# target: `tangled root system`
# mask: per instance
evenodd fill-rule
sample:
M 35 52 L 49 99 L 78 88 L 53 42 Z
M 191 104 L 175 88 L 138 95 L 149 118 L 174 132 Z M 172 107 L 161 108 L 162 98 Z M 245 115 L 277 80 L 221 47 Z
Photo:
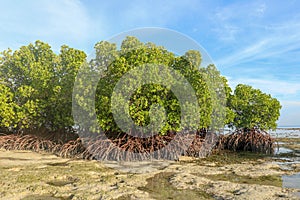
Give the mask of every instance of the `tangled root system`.
M 270 154 L 274 153 L 275 141 L 268 133 L 257 129 L 253 129 L 248 131 L 239 130 L 230 134 L 226 135 L 222 135 L 219 137 L 218 148 L 219 149 L 225 149 L 235 151 L 248 151 L 261 153 Z
M 274 141 L 268 133 L 254 129 L 246 132 L 240 130 L 227 135 L 221 135 L 218 137 L 214 134 L 207 134 L 207 132 L 203 132 L 195 134 L 189 134 L 177 135 L 174 133 L 169 133 L 165 135 L 156 135 L 146 138 L 135 137 L 127 134 L 115 134 L 115 137 L 99 136 L 95 137 L 79 138 L 62 143 L 33 135 L 22 135 L 18 134 L 0 135 L 0 148 L 8 150 L 29 150 L 37 152 L 43 151 L 53 153 L 62 157 L 74 157 L 86 159 L 125 161 L 132 161 L 154 159 L 165 159 L 176 160 L 181 155 L 200 157 L 204 157 L 208 156 L 213 148 L 220 150 L 225 149 L 235 151 L 249 151 L 270 154 L 274 152 Z

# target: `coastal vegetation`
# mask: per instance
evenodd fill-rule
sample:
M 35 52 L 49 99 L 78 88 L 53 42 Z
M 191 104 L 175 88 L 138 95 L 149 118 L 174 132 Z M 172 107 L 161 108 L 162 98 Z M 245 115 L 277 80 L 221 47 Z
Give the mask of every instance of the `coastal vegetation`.
M 105 41 L 98 42 L 95 46 L 96 56 L 88 62 L 85 52 L 63 45 L 59 53 L 55 53 L 48 44 L 41 41 L 37 41 L 14 51 L 9 49 L 1 53 L 0 60 L 0 128 L 2 136 L 0 136 L 0 147 L 7 149 L 28 149 L 38 151 L 44 150 L 60 154 L 62 156 L 69 156 L 80 155 L 84 158 L 91 158 L 91 151 L 101 151 L 101 158 L 107 157 L 111 150 L 107 142 L 113 142 L 117 148 L 134 153 L 150 153 L 164 147 L 175 137 L 178 132 L 191 128 L 195 133 L 189 155 L 197 156 L 208 133 L 217 134 L 218 128 L 228 127 L 232 128 L 232 133 L 227 135 L 220 135 L 216 148 L 238 151 L 251 151 L 267 153 L 273 153 L 274 141 L 268 134 L 267 130 L 276 128 L 276 122 L 279 118 L 281 105 L 278 100 L 260 90 L 244 84 L 238 84 L 233 91 L 229 86 L 226 78 L 222 76 L 214 65 L 201 66 L 201 53 L 191 49 L 183 55 L 176 55 L 163 47 L 150 43 L 143 43 L 134 37 L 129 36 L 124 39 L 119 49 L 116 44 Z M 111 104 L 114 89 L 120 79 L 131 70 L 139 66 L 150 67 L 150 63 L 159 66 L 166 66 L 183 76 L 189 83 L 195 93 L 196 101 L 200 106 L 196 113 L 199 118 L 198 123 L 186 124 L 182 122 L 182 105 L 190 112 L 195 112 L 189 102 L 181 103 L 179 99 L 171 89 L 160 84 L 154 83 L 144 85 L 136 89 L 129 99 L 128 112 L 135 125 L 141 127 L 152 125 L 154 112 L 156 121 L 164 122 L 162 127 L 147 138 L 134 137 L 128 133 L 145 131 L 132 128 L 123 131 L 115 121 Z M 102 131 L 97 133 L 95 126 L 83 127 L 75 123 L 72 114 L 72 101 L 86 113 L 90 113 L 90 105 L 83 104 L 84 95 L 72 97 L 73 88 L 77 73 L 82 66 L 87 66 L 92 73 L 101 75 L 95 94 L 95 108 L 98 125 Z M 78 134 L 81 131 L 107 136 L 107 140 L 96 141 L 84 145 Z M 120 97 L 134 88 L 129 83 L 125 89 L 115 95 Z M 81 86 L 84 94 L 92 93 L 92 88 Z M 165 112 L 153 111 L 153 105 L 163 107 Z M 154 79 L 156 74 L 160 74 L 159 70 L 153 71 Z M 91 148 L 97 145 L 104 148 Z

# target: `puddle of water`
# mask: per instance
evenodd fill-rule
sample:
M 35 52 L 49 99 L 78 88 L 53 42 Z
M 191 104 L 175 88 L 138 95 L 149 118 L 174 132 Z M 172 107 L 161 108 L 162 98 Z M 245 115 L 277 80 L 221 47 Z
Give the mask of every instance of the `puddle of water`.
M 273 157 L 274 160 L 278 162 L 276 163 L 283 163 L 290 162 L 288 163 L 295 161 L 291 158 L 283 157 Z
M 286 144 L 286 142 L 275 142 L 276 145 L 282 145 Z
M 273 159 L 277 161 L 274 162 L 278 163 L 281 169 L 290 171 L 294 170 L 293 164 L 297 164 L 300 163 L 300 151 L 297 149 L 292 149 L 281 146 L 285 144 L 285 142 L 278 142 L 279 148 L 275 148 L 274 156 Z M 300 173 L 297 173 L 293 175 L 283 175 L 282 178 L 282 187 L 285 188 L 291 188 L 300 189 Z M 300 192 L 296 192 L 295 195 L 300 198 Z
M 217 174 L 205 175 L 200 175 L 214 181 L 227 181 L 235 183 L 244 184 L 252 184 L 265 185 L 269 185 L 279 187 L 283 186 L 282 185 L 282 180 L 280 176 L 274 175 L 267 175 L 263 176 L 255 177 L 248 176 L 238 175 L 235 173 L 225 173 L 221 174 Z M 198 174 L 193 174 L 196 175 Z
M 174 176 L 174 173 L 168 172 L 162 172 L 158 174 L 157 174 L 153 177 L 147 179 L 147 183 L 146 186 L 138 188 L 140 190 L 148 192 L 153 199 L 172 199 L 176 200 L 187 199 L 213 199 L 212 196 L 203 191 L 198 190 L 180 189 L 175 188 L 169 181 L 172 176 Z
M 300 189 L 300 173 L 296 173 L 298 174 L 290 175 L 284 175 L 282 176 L 283 186 L 285 188 L 293 188 Z
M 275 148 L 275 151 L 273 159 L 280 167 L 283 170 L 291 171 L 294 170 L 293 164 L 297 164 L 300 163 L 300 158 L 298 154 L 297 152 L 296 154 L 296 150 L 291 149 L 283 147 L 278 147 L 280 148 Z
M 276 155 L 283 154 L 291 153 L 294 151 L 291 149 L 283 147 L 278 147 L 280 148 L 275 148 L 275 150 L 274 154 Z
M 288 165 L 282 164 L 284 165 L 279 165 L 281 170 L 286 171 L 293 171 L 293 168 L 289 165 Z
M 295 192 L 295 196 L 300 197 L 300 192 Z

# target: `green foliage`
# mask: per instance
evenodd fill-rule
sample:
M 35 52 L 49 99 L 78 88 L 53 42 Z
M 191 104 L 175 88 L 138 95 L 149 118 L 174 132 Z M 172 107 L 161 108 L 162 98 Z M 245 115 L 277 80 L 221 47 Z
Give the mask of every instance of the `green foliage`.
M 99 66 L 104 69 L 103 76 L 99 81 L 96 94 L 96 104 L 97 118 L 101 128 L 105 131 L 115 131 L 119 132 L 120 130 L 114 120 L 111 108 L 111 98 L 114 88 L 121 77 L 132 69 L 148 64 L 152 64 L 168 66 L 182 74 L 189 82 L 194 89 L 198 100 L 198 104 L 201 105 L 199 114 L 201 120 L 200 124 L 197 124 L 197 128 L 208 127 L 211 121 L 210 117 L 211 111 L 210 95 L 202 73 L 198 69 L 201 60 L 199 52 L 195 54 L 199 56 L 195 63 L 187 59 L 186 55 L 177 57 L 172 53 L 163 48 L 150 43 L 144 44 L 134 37 L 128 37 L 122 42 L 121 49 L 117 51 L 113 49 L 108 57 L 115 57 L 111 61 L 107 68 Z M 171 90 L 159 84 L 153 84 L 144 85 L 136 90 L 130 99 L 129 114 L 136 125 L 141 126 L 147 126 L 150 122 L 151 109 L 153 105 L 159 105 L 165 109 L 165 113 L 161 113 L 162 116 L 156 116 L 157 119 L 163 119 L 163 115 L 166 115 L 165 123 L 159 133 L 164 134 L 169 131 L 177 131 L 185 127 L 180 127 L 181 118 L 180 117 L 181 112 L 178 100 Z M 97 54 L 95 58 L 102 58 L 106 55 L 98 55 L 104 52 L 97 49 L 103 48 L 103 45 L 95 45 Z M 128 83 L 124 90 L 133 86 Z M 153 76 L 160 73 L 159 71 L 154 71 Z M 102 63 L 99 60 L 94 62 Z M 105 50 L 104 54 L 109 53 Z M 114 47 L 114 44 L 109 45 Z M 121 107 L 118 109 L 125 109 Z M 105 44 L 103 42 L 99 44 Z
M 14 109 L 15 105 L 13 101 L 13 94 L 10 90 L 10 88 L 2 84 L 1 82 L 0 87 L 0 126 L 3 127 L 8 127 L 12 124 L 15 124 L 16 121 L 14 113 Z
M 200 52 L 195 50 L 190 50 L 188 51 L 187 51 L 183 57 L 188 61 L 190 62 L 191 66 L 193 66 L 199 68 L 202 60 Z
M 36 41 L 35 44 L 30 44 L 27 46 L 22 46 L 20 49 L 13 52 L 10 50 L 2 52 L 0 59 L 0 96 L 1 100 L 0 107 L 0 122 L 1 126 L 18 130 L 34 130 L 42 128 L 47 129 L 50 131 L 61 129 L 72 126 L 72 117 L 71 113 L 72 99 L 72 89 L 75 76 L 77 71 L 85 59 L 85 54 L 81 51 L 70 48 L 66 46 L 62 46 L 60 55 L 56 55 L 51 49 L 49 45 L 40 41 Z
M 255 89 L 247 85 L 240 84 L 235 87 L 234 95 L 230 98 L 229 102 L 229 106 L 236 116 L 231 124 L 237 128 L 242 128 L 246 129 L 257 128 L 267 130 L 276 128 L 276 122 L 280 115 L 280 110 L 281 106 L 279 101 L 276 99 L 271 97 L 271 95 L 264 93 L 258 89 Z
M 194 125 L 197 129 L 221 127 L 226 124 L 240 128 L 249 129 L 255 127 L 266 129 L 275 128 L 281 106 L 277 99 L 273 98 L 257 89 L 241 84 L 237 86 L 233 95 L 225 77 L 221 76 L 219 72 L 214 65 L 210 65 L 205 68 L 200 67 L 201 63 L 201 55 L 198 51 L 190 50 L 181 56 L 177 56 L 160 46 L 150 43 L 144 44 L 136 38 L 130 36 L 123 41 L 119 50 L 115 44 L 104 41 L 95 44 L 96 56 L 87 64 L 85 52 L 63 45 L 58 55 L 54 53 L 49 45 L 40 41 L 22 47 L 14 52 L 9 49 L 0 53 L 0 130 L 5 129 L 19 131 L 30 131 L 44 129 L 49 131 L 66 130 L 72 130 L 74 123 L 72 116 L 72 95 L 75 79 L 80 67 L 86 68 L 87 77 L 91 77 L 91 81 L 78 78 L 77 89 L 80 93 L 74 99 L 83 113 L 91 116 L 96 108 L 97 127 L 99 125 L 104 131 L 117 132 L 121 131 L 115 121 L 111 107 L 113 91 L 119 80 L 128 72 L 140 66 L 148 67 L 150 70 L 151 65 L 166 66 L 184 76 L 194 90 L 197 102 L 200 107 L 197 111 L 200 118 L 199 123 Z M 169 131 L 177 131 L 185 128 L 181 118 L 182 110 L 179 99 L 171 89 L 154 82 L 136 89 L 129 100 L 128 114 L 136 125 L 144 127 L 152 123 L 152 114 L 156 115 L 154 123 L 163 123 L 159 133 L 164 134 Z M 124 90 L 115 95 L 120 97 L 134 87 L 130 82 L 124 85 Z M 195 111 L 188 101 L 184 101 L 182 106 L 191 113 Z M 92 131 L 96 130 L 94 122 L 88 122 L 87 127 Z M 158 68 L 152 73 L 153 79 L 161 73 Z M 166 77 L 166 81 L 170 81 L 172 77 Z M 97 86 L 96 92 L 92 87 Z M 94 105 L 94 96 L 97 97 Z M 125 109 L 124 106 L 117 109 Z M 165 112 L 161 112 L 161 106 Z M 181 94 L 185 94 L 183 89 Z
M 180 72 L 188 81 L 194 89 L 198 100 L 198 103 L 200 107 L 200 123 L 197 129 L 201 129 L 205 128 L 206 129 L 211 125 L 212 121 L 211 116 L 212 118 L 212 103 L 211 92 L 209 86 L 207 77 L 204 71 L 203 70 L 199 70 L 199 66 L 201 64 L 197 61 L 201 61 L 201 57 L 199 53 L 200 52 L 192 51 L 188 51 L 189 55 L 188 60 L 187 57 L 187 52 L 184 56 L 178 57 L 177 56 L 176 61 L 175 64 L 171 66 Z M 190 54 L 194 54 L 193 56 Z M 195 59 L 197 60 L 193 60 L 193 58 Z
M 212 121 L 211 128 L 213 129 L 217 129 L 223 127 L 226 123 L 227 119 L 225 119 L 230 117 L 230 111 L 231 110 L 226 107 L 227 99 L 230 94 L 231 90 L 227 83 L 227 81 L 225 77 L 221 76 L 220 72 L 217 69 L 215 65 L 210 64 L 205 68 L 201 68 L 200 71 L 202 71 L 205 75 L 205 79 L 209 88 L 210 95 L 212 100 Z

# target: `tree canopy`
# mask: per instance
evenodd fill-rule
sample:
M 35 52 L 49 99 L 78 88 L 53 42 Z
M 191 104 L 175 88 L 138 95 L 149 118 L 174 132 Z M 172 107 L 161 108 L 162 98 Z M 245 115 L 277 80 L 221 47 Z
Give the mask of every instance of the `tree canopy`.
M 194 90 L 199 110 L 196 110 L 200 121 L 193 125 L 197 130 L 212 128 L 216 125 L 222 128 L 225 124 L 239 128 L 250 129 L 256 127 L 262 129 L 274 129 L 279 116 L 281 106 L 278 100 L 263 92 L 250 86 L 239 84 L 232 93 L 226 78 L 222 76 L 214 65 L 201 66 L 201 53 L 191 49 L 183 55 L 176 55 L 163 47 L 150 43 L 143 43 L 136 38 L 129 36 L 122 43 L 119 50 L 116 44 L 105 41 L 98 42 L 95 46 L 96 57 L 87 63 L 86 54 L 82 51 L 63 45 L 59 54 L 54 53 L 50 46 L 46 43 L 39 41 L 14 51 L 9 49 L 1 53 L 0 60 L 0 123 L 1 131 L 32 131 L 43 129 L 48 131 L 73 130 L 75 124 L 72 115 L 72 93 L 75 79 L 80 67 L 87 66 L 92 73 L 100 75 L 95 94 L 96 100 L 93 108 L 82 101 L 86 96 L 94 94 L 90 87 L 83 88 L 81 97 L 76 95 L 75 99 L 84 112 L 90 113 L 92 109 L 96 109 L 97 124 L 105 131 L 114 132 L 122 132 L 114 119 L 112 107 L 112 96 L 120 97 L 135 88 L 132 83 L 124 84 L 124 91 L 114 92 L 115 87 L 124 75 L 136 68 L 143 66 L 146 71 L 132 75 L 141 75 L 151 69 L 153 80 L 162 73 L 159 68 L 152 68 L 151 65 L 165 66 L 183 76 Z M 128 107 L 119 107 L 118 109 L 128 108 L 129 116 L 137 126 L 146 126 L 152 123 L 151 116 L 156 115 L 155 119 L 164 124 L 158 132 L 162 134 L 172 131 L 176 132 L 185 128 L 181 123 L 182 105 L 190 112 L 196 112 L 187 100 L 180 105 L 180 101 L 172 89 L 160 84 L 152 82 L 135 89 L 129 99 Z M 171 77 L 165 76 L 166 81 L 171 81 Z M 180 91 L 184 97 L 186 88 Z M 139 78 L 135 78 L 137 82 Z
M 35 43 L 27 46 L 22 46 L 20 49 L 13 52 L 9 50 L 2 52 L 0 59 L 0 97 L 2 100 L 0 104 L 0 125 L 14 131 L 26 130 L 33 131 L 42 128 L 51 131 L 62 129 L 69 128 L 73 125 L 71 110 L 72 92 L 73 83 L 77 72 L 86 57 L 85 52 L 71 48 L 62 45 L 60 55 L 56 55 L 48 44 L 37 40 Z
M 185 77 L 192 86 L 196 93 L 198 104 L 201 105 L 199 112 L 200 118 L 200 122 L 196 125 L 198 129 L 208 127 L 211 121 L 211 108 L 210 95 L 206 84 L 203 78 L 204 74 L 197 69 L 201 59 L 198 51 L 193 58 L 191 52 L 187 52 L 187 54 L 182 56 L 176 56 L 162 47 L 157 46 L 152 43 L 148 43 L 144 44 L 134 37 L 127 37 L 122 43 L 120 50 L 114 49 L 111 53 L 115 59 L 105 68 L 104 75 L 99 82 L 96 94 L 96 107 L 98 120 L 102 129 L 106 131 L 121 131 L 115 122 L 111 108 L 111 97 L 114 89 L 119 79 L 133 68 L 149 64 L 162 65 L 167 66 L 177 71 Z M 184 128 L 180 126 L 180 114 L 181 112 L 178 100 L 171 90 L 159 84 L 146 84 L 136 90 L 130 99 L 129 114 L 137 126 L 145 126 L 150 123 L 151 105 L 159 105 L 164 108 L 166 113 L 160 113 L 167 116 L 160 133 L 163 134 L 169 131 L 177 131 Z M 108 53 L 98 50 L 109 44 L 100 43 L 95 47 L 97 53 L 96 58 L 103 58 L 102 52 Z M 158 75 L 160 71 L 153 71 L 153 76 Z M 125 87 L 134 87 L 128 83 Z M 157 116 L 155 118 L 161 118 Z
M 280 115 L 280 110 L 281 106 L 279 101 L 275 98 L 272 98 L 271 95 L 264 93 L 260 90 L 244 84 L 240 84 L 236 86 L 233 96 L 229 100 L 229 107 L 234 113 L 234 118 L 231 123 L 234 127 L 239 128 L 247 129 L 256 128 L 267 130 L 276 128 L 276 122 Z

